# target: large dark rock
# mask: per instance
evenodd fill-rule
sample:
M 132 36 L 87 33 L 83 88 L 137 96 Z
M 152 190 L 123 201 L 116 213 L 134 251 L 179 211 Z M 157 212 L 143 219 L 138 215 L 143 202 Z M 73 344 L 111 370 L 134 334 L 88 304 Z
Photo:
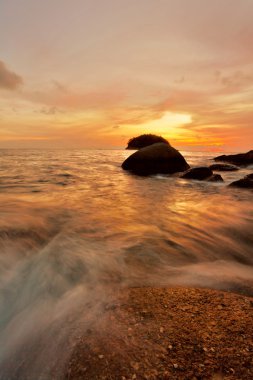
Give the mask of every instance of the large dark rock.
M 244 188 L 250 189 L 253 189 L 253 179 L 249 178 L 250 177 L 246 177 L 244 178 L 243 178 L 239 180 L 235 181 L 228 185 L 231 187 Z
M 194 167 L 196 168 L 192 168 L 185 172 L 181 177 L 182 178 L 187 179 L 202 180 L 206 180 L 213 176 L 213 174 L 212 170 L 208 167 Z
M 244 166 L 248 165 L 253 164 L 253 150 L 251 150 L 250 152 L 232 155 L 225 155 L 219 156 L 214 158 L 215 161 L 220 161 L 232 163 L 232 164 L 240 166 Z
M 164 143 L 169 145 L 169 142 L 165 139 L 163 137 L 152 134 L 144 134 L 137 137 L 132 138 L 128 141 L 128 145 L 126 149 L 132 149 L 137 150 L 156 143 Z
M 159 173 L 164 174 L 172 174 L 178 172 L 182 172 L 186 170 L 190 167 L 182 155 L 174 148 L 167 144 L 163 143 L 157 143 L 141 149 L 134 153 L 123 162 L 122 167 L 125 170 L 129 170 L 135 174 L 145 176 Z
M 209 168 L 214 171 L 236 171 L 240 169 L 237 166 L 229 164 L 221 164 L 217 163 L 219 164 L 212 164 Z
M 251 173 L 249 174 L 244 178 L 247 178 L 253 180 L 253 173 Z

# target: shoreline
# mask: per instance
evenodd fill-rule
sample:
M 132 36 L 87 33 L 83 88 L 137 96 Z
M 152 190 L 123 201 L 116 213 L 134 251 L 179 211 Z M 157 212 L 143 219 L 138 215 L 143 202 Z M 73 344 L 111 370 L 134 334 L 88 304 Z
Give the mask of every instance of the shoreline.
M 163 288 L 145 287 L 119 290 L 114 302 L 108 305 L 101 314 L 99 319 L 82 335 L 76 345 L 66 371 L 65 380 L 91 379 L 116 380 L 143 379 L 147 380 L 166 379 L 213 379 L 244 380 L 253 379 L 253 298 L 233 293 L 208 289 L 175 287 L 171 288 Z

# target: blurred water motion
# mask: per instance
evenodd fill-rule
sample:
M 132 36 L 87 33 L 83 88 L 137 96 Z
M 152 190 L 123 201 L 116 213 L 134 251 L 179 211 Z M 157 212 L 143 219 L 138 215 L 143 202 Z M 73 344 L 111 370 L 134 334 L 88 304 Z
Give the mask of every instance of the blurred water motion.
M 252 168 L 242 169 L 238 172 L 222 173 L 225 183 L 215 183 L 188 181 L 169 176 L 137 177 L 123 171 L 120 166 L 131 151 L 0 151 L 0 195 L 1 199 L 0 232 L 0 379 L 42 379 L 61 378 L 67 358 L 77 337 L 103 310 L 105 303 L 110 301 L 115 287 L 125 286 L 166 285 L 181 285 L 200 286 L 252 293 L 253 273 L 253 219 L 252 192 L 227 188 L 226 184 L 251 172 Z M 186 153 L 188 162 L 193 165 L 211 164 L 210 154 Z

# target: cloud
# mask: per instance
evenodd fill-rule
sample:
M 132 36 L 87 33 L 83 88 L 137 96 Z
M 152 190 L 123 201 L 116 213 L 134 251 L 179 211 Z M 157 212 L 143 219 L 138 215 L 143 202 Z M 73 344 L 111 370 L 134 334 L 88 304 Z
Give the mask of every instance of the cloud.
M 253 83 L 253 75 L 252 73 L 248 73 L 238 70 L 237 71 L 230 73 L 226 75 L 222 75 L 220 71 L 215 72 L 216 78 L 216 80 L 221 83 L 222 87 L 223 86 L 231 92 L 235 92 L 243 89 L 246 88 L 252 87 Z
M 23 81 L 22 77 L 17 74 L 13 72 L 8 69 L 3 61 L 0 61 L 0 89 L 15 90 L 21 85 L 22 85 Z
M 57 108 L 58 107 L 45 107 L 40 109 L 39 112 L 40 113 L 46 115 L 55 115 L 59 113 L 63 113 L 63 111 Z M 37 110 L 36 113 L 38 112 Z
M 95 109 L 104 109 L 114 107 L 124 101 L 126 97 L 126 93 L 117 87 L 113 86 L 106 88 L 91 90 L 76 90 L 66 86 L 57 81 L 53 81 L 53 87 L 45 88 L 41 90 L 31 91 L 23 94 L 25 99 L 33 103 L 37 103 L 55 109 L 61 108 L 62 109 L 76 110 Z

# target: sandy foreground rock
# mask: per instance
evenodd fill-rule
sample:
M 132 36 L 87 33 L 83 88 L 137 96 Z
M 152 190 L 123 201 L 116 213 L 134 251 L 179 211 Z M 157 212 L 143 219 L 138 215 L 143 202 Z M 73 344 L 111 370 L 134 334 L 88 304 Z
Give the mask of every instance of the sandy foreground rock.
M 205 289 L 173 288 L 131 288 L 121 290 L 113 303 L 106 306 L 100 317 L 88 330 L 84 332 L 77 345 L 69 362 L 65 379 L 107 379 L 120 380 L 133 379 L 182 379 L 186 380 L 207 379 L 248 380 L 253 379 L 253 298 L 231 293 Z

